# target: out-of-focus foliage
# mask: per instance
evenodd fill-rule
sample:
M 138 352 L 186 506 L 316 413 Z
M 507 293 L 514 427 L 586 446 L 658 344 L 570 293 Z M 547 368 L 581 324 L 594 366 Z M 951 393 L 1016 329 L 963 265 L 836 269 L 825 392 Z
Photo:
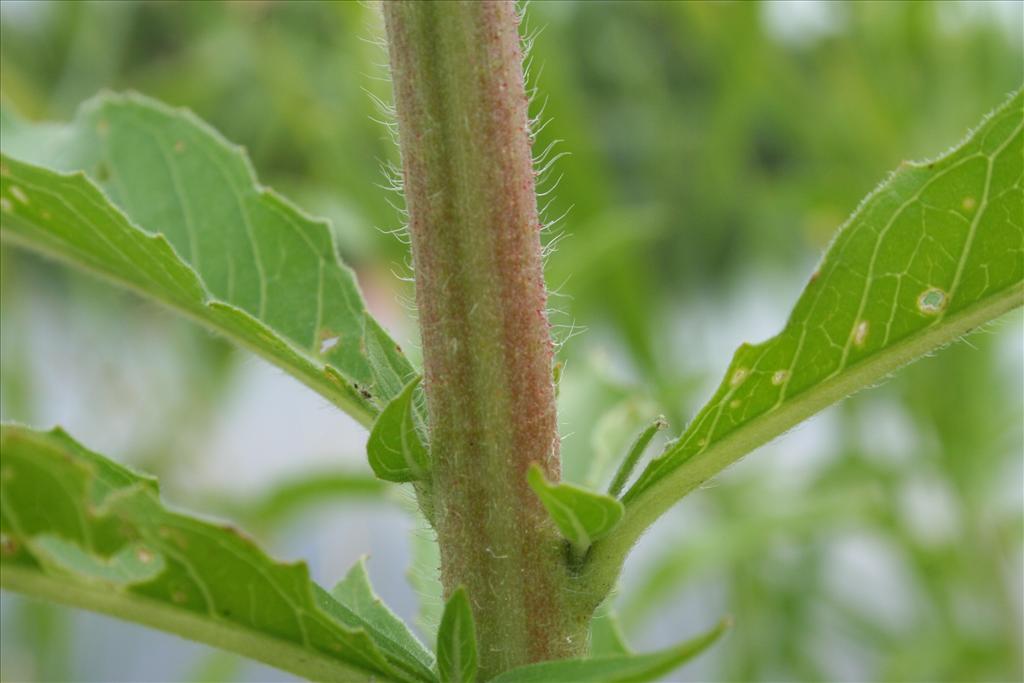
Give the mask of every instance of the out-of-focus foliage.
M 547 261 L 559 338 L 588 329 L 564 344 L 560 401 L 566 476 L 591 487 L 606 481 L 637 430 L 663 412 L 676 434 L 709 393 L 737 342 L 774 334 L 831 234 L 875 183 L 904 158 L 932 156 L 1021 83 L 1020 5 L 975 3 L 535 3 L 527 11 L 529 29 L 543 29 L 533 44 L 531 70 L 543 122 L 536 149 L 571 152 L 552 167 L 549 220 L 570 210 L 549 235 L 566 234 Z M 653 531 L 627 569 L 617 604 L 630 642 L 640 650 L 670 645 L 673 633 L 693 632 L 728 611 L 737 619 L 731 634 L 678 675 L 703 680 L 1015 680 L 1024 675 L 1021 650 L 1022 452 L 1021 316 L 911 368 L 885 387 L 852 400 L 697 492 Z M 355 265 L 371 307 L 405 339 L 413 335 L 395 298 L 412 292 L 390 272 L 407 275 L 405 245 L 386 232 L 402 223 L 379 166 L 398 159 L 373 98 L 389 99 L 374 8 L 344 2 L 150 3 L 4 2 L 0 7 L 0 92 L 7 107 L 33 118 L 69 118 L 78 103 L 100 89 L 133 89 L 194 110 L 230 138 L 246 144 L 262 179 L 312 212 L 332 218 L 345 259 Z M 74 382 L 106 390 L 78 399 L 86 410 L 111 415 L 125 450 L 145 454 L 144 466 L 188 499 L 194 447 L 208 435 L 213 407 L 238 387 L 236 355 L 208 335 L 110 288 L 5 248 L 2 259 L 2 417 L 35 424 L 64 374 L 90 373 L 100 380 Z M 59 655 L 78 637 L 56 609 L 4 602 L 4 678 L 65 678 Z M 197 679 L 237 673 L 224 659 L 194 665 Z M 60 351 L 45 367 L 33 359 L 40 338 Z M 54 330 L 95 331 L 70 341 L 50 338 Z M 94 315 L 114 324 L 79 325 Z M 272 535 L 273 518 L 255 523 Z M 208 511 L 224 508 L 214 495 Z

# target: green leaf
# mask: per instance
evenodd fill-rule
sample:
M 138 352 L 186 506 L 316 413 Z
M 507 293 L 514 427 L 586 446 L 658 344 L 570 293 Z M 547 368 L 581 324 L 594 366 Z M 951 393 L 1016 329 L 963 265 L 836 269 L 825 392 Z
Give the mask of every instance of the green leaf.
M 608 606 L 606 601 L 597 611 L 591 621 L 590 628 L 590 657 L 597 657 L 613 655 L 629 655 L 631 651 L 627 644 L 616 612 Z
M 434 665 L 434 657 L 411 632 L 405 623 L 394 614 L 374 592 L 366 570 L 364 557 L 355 564 L 342 581 L 335 586 L 331 593 L 336 600 L 373 627 L 376 641 L 387 642 L 389 646 L 400 649 L 404 658 L 416 660 L 430 671 Z
M 680 438 L 652 461 L 623 499 L 628 508 L 617 539 L 607 538 L 607 547 L 593 550 L 600 563 L 605 552 L 619 559 L 647 525 L 679 499 L 731 463 L 829 405 L 884 378 L 907 363 L 953 341 L 1024 302 L 1024 94 L 1019 91 L 987 118 L 961 145 L 932 162 L 903 164 L 888 180 L 868 196 L 837 235 L 797 303 L 782 333 L 764 343 L 739 347 L 721 385 Z
M 459 587 L 451 596 L 447 602 L 440 623 L 437 640 L 437 663 L 442 683 L 474 683 L 478 666 L 476 639 L 474 620 L 468 596 L 464 588 Z
M 429 466 L 429 455 L 416 424 L 417 414 L 414 401 L 414 392 L 421 379 L 418 375 L 407 384 L 400 394 L 388 403 L 373 425 L 367 444 L 368 459 L 371 467 L 377 476 L 387 481 L 398 482 L 421 481 L 426 479 Z
M 540 467 L 534 463 L 528 473 L 528 482 L 564 537 L 570 541 L 578 554 L 582 556 L 594 541 L 609 533 L 622 518 L 624 510 L 622 503 L 609 496 L 566 483 L 552 484 L 546 480 Z
M 0 581 L 5 588 L 141 623 L 247 656 L 315 680 L 434 681 L 428 658 L 402 647 L 372 609 L 346 607 L 310 581 L 305 564 L 275 562 L 233 527 L 213 524 L 170 511 L 161 504 L 157 483 L 85 449 L 62 431 L 41 432 L 6 424 L 0 432 Z
M 3 115 L 0 166 L 0 202 L 3 238 L 96 273 L 176 309 L 282 367 L 368 426 L 384 404 L 399 393 L 414 371 L 397 346 L 368 313 L 352 271 L 339 262 L 328 224 L 310 217 L 267 188 L 260 186 L 245 154 L 187 111 L 171 109 L 141 96 L 105 94 L 83 105 L 69 125 L 28 124 Z
M 529 665 L 508 671 L 494 678 L 492 683 L 549 683 L 555 681 L 562 683 L 640 683 L 656 680 L 702 652 L 718 639 L 731 624 L 731 620 L 725 619 L 709 632 L 679 645 L 655 653 L 615 655 L 583 659 L 563 660 Z

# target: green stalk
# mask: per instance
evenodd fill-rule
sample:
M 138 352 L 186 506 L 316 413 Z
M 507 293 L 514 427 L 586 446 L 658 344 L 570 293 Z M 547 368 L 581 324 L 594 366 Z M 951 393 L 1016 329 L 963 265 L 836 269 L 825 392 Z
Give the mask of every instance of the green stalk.
M 481 678 L 485 680 L 513 666 L 576 654 L 584 650 L 587 617 L 569 617 L 565 545 L 527 484 L 526 472 L 536 462 L 550 480 L 558 481 L 560 468 L 552 365 L 553 355 L 542 270 L 541 249 L 517 13 L 511 2 L 412 2 L 384 3 L 419 310 L 431 435 L 433 508 L 446 595 L 465 585 L 472 604 L 479 644 Z

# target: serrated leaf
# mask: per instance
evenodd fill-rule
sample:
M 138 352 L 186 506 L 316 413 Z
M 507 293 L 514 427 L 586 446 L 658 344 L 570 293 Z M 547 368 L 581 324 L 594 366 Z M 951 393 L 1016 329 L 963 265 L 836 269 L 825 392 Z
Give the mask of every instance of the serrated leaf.
M 394 646 L 393 639 L 362 614 L 343 605 L 310 581 L 305 564 L 275 562 L 235 528 L 214 524 L 168 510 L 161 502 L 156 482 L 89 451 L 59 429 L 43 432 L 6 424 L 0 430 L 0 582 L 5 588 L 134 621 L 257 659 L 271 665 L 316 680 L 366 680 L 431 681 L 435 678 L 427 663 Z
M 556 681 L 560 683 L 641 683 L 653 681 L 677 668 L 705 650 L 721 636 L 731 623 L 727 618 L 709 632 L 671 648 L 652 653 L 603 656 L 586 659 L 563 660 L 529 665 L 508 671 L 492 679 L 492 683 L 550 683 Z
M 364 557 L 359 560 L 333 589 L 330 593 L 336 600 L 373 627 L 378 643 L 386 642 L 389 647 L 398 648 L 404 657 L 416 660 L 428 670 L 434 667 L 434 657 L 412 633 L 404 622 L 395 615 L 374 592 L 366 570 Z
M 437 660 L 441 683 L 473 683 L 476 679 L 478 666 L 476 637 L 474 620 L 468 596 L 463 587 L 456 589 L 446 603 L 439 627 L 437 641 Z
M 881 380 L 903 365 L 954 340 L 1024 302 L 1024 94 L 1019 91 L 985 120 L 961 145 L 931 163 L 906 163 L 864 201 L 839 232 L 796 305 L 782 333 L 764 343 L 739 347 L 720 386 L 682 435 L 648 466 L 623 498 L 628 508 L 619 538 L 600 551 L 619 557 L 654 519 L 681 497 L 734 461 L 832 403 Z
M 541 469 L 534 463 L 528 472 L 528 482 L 563 536 L 570 541 L 579 555 L 584 554 L 594 541 L 609 533 L 622 518 L 624 510 L 622 503 L 612 497 L 571 484 L 565 483 L 553 484 L 547 481 Z
M 397 394 L 414 371 L 401 352 L 366 309 L 353 273 L 339 261 L 327 223 L 311 218 L 267 188 L 260 186 L 244 153 L 191 114 L 136 95 L 102 95 L 82 106 L 71 124 L 28 124 L 3 115 L 0 164 L 0 204 L 4 239 L 92 271 L 172 307 L 282 367 L 368 426 L 384 404 Z
M 373 425 L 367 444 L 367 453 L 370 466 L 379 478 L 394 482 L 422 481 L 426 479 L 429 466 L 429 455 L 416 424 L 417 417 L 414 400 L 414 392 L 421 379 L 418 375 L 407 384 L 401 392 L 387 404 Z

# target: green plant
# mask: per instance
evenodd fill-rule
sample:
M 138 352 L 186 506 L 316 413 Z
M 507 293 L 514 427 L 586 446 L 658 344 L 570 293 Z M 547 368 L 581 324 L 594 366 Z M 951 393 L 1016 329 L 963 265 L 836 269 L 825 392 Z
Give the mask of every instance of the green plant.
M 60 432 L 42 433 L 11 425 L 3 431 L 3 586 L 122 616 L 228 648 L 310 677 L 472 680 L 641 680 L 657 676 L 695 653 L 721 630 L 657 655 L 633 655 L 613 639 L 595 658 L 541 665 L 541 659 L 584 656 L 591 616 L 613 586 L 626 552 L 649 524 L 688 492 L 738 458 L 815 412 L 1022 303 L 1022 96 L 1018 93 L 995 112 L 964 144 L 931 164 L 907 164 L 864 202 L 835 240 L 778 338 L 739 350 L 720 388 L 684 433 L 634 478 L 650 429 L 627 456 L 607 495 L 559 483 L 551 351 L 540 272 L 540 245 L 515 18 L 507 5 L 386 5 L 424 346 L 426 405 L 419 399 L 419 374 L 365 310 L 352 275 L 337 262 L 328 230 L 256 183 L 244 157 L 192 117 L 137 97 L 102 96 L 64 127 L 29 125 L 5 116 L 3 124 L 3 238 L 91 270 L 165 303 L 283 367 L 371 429 L 368 452 L 372 469 L 384 480 L 412 483 L 424 514 L 438 531 L 448 603 L 438 634 L 438 666 L 432 656 L 375 598 L 360 565 L 329 594 L 311 583 L 301 566 L 276 564 L 236 533 L 163 509 L 153 482 L 88 451 Z

